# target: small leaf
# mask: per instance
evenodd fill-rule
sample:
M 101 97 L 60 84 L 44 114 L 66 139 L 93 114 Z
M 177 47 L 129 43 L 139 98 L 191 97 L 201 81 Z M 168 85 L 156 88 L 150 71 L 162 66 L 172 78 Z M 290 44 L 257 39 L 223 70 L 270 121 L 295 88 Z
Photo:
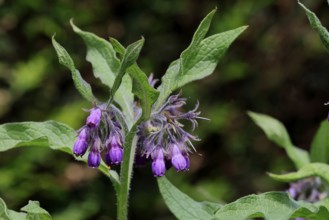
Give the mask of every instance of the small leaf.
M 184 219 L 188 220 L 193 219 L 197 220 L 198 219 L 202 220 L 213 219 L 213 217 L 209 210 L 213 208 L 213 206 L 208 206 L 206 210 L 204 203 L 195 201 L 185 194 L 178 189 L 164 177 L 159 177 L 161 178 L 157 178 L 160 191 L 163 198 L 166 204 L 174 215 L 179 219 Z
M 248 114 L 251 118 L 265 133 L 268 138 L 279 146 L 284 148 L 286 150 L 287 154 L 289 157 L 294 163 L 297 168 L 299 168 L 311 162 L 308 153 L 304 150 L 296 147 L 292 144 L 288 133 L 286 129 L 282 123 L 276 119 L 267 115 L 263 114 L 261 114 L 249 111 Z
M 145 120 L 148 119 L 151 113 L 152 106 L 157 99 L 160 93 L 149 84 L 148 79 L 145 73 L 140 69 L 136 63 L 135 63 L 127 69 L 128 75 L 132 78 L 133 82 L 133 93 L 138 97 L 141 102 L 142 114 L 141 118 Z M 122 55 L 125 53 L 125 49 L 116 39 L 112 38 L 111 37 L 110 41 L 117 52 Z
M 99 37 L 92 33 L 84 31 L 74 25 L 72 19 L 70 22 L 73 29 L 84 41 L 87 47 L 87 55 L 86 59 L 92 64 L 93 70 L 94 75 L 101 80 L 101 82 L 111 88 L 115 80 L 116 75 L 119 71 L 120 65 L 120 60 L 116 57 L 116 53 L 111 44 L 107 41 Z M 121 106 L 123 113 L 126 117 L 127 123 L 131 126 L 133 122 L 134 113 L 133 104 L 134 99 L 131 91 L 132 89 L 132 83 L 130 77 L 124 77 L 120 86 L 118 90 L 115 95 L 114 100 Z
M 43 220 L 50 220 L 52 219 L 48 212 L 42 208 L 40 206 L 39 202 L 35 201 L 29 201 L 28 205 L 27 205 L 20 209 L 23 210 L 21 211 L 27 212 L 27 220 L 36 220 L 34 219 Z
M 95 99 L 93 95 L 92 90 L 90 86 L 81 76 L 79 72 L 75 67 L 72 59 L 66 50 L 55 40 L 54 35 L 52 38 L 52 43 L 56 51 L 59 61 L 59 63 L 63 65 L 68 68 L 71 72 L 72 76 L 75 86 L 82 96 L 91 102 L 95 101 Z
M 0 125 L 0 152 L 12 149 L 18 147 L 32 147 L 30 146 L 48 147 L 55 150 L 60 150 L 64 152 L 68 153 L 72 155 L 72 147 L 76 138 L 76 132 L 70 127 L 64 124 L 53 121 L 47 121 L 45 122 L 31 122 L 11 123 Z M 111 179 L 116 188 L 119 183 L 118 176 L 116 172 L 108 169 L 106 165 L 103 162 L 98 169 L 108 177 Z M 87 161 L 86 158 L 75 158 L 78 160 Z
M 133 43 L 128 46 L 123 56 L 121 63 L 120 68 L 117 75 L 112 88 L 112 96 L 115 94 L 121 83 L 122 79 L 122 78 L 126 72 L 127 68 L 134 64 L 136 61 L 141 51 L 142 47 L 144 43 L 144 37 L 136 42 Z
M 318 31 L 320 38 L 329 53 L 329 34 L 326 28 L 322 26 L 321 21 L 317 18 L 316 14 L 311 11 L 304 5 L 299 1 L 298 2 L 298 3 L 304 10 L 307 16 L 312 28 Z
M 161 92 L 155 108 L 159 108 L 170 94 L 175 90 L 190 82 L 203 78 L 211 74 L 215 69 L 219 60 L 224 54 L 233 41 L 247 28 L 245 26 L 225 32 L 213 35 L 204 39 L 205 36 L 208 30 L 213 16 L 216 10 L 212 10 L 203 20 L 200 24 L 194 35 L 191 43 L 187 49 L 183 51 L 179 58 L 171 63 L 165 74 L 162 78 L 162 82 L 158 89 Z
M 295 181 L 308 177 L 314 176 L 318 176 L 322 178 L 329 184 L 329 165 L 321 163 L 311 163 L 306 165 L 296 172 L 278 175 L 279 174 L 273 174 L 269 173 L 269 176 L 274 179 L 279 181 L 286 182 L 290 182 Z
M 329 161 L 329 124 L 327 120 L 324 120 L 320 125 L 320 127 L 315 135 L 311 145 L 311 151 L 310 149 L 311 154 L 311 158 L 312 162 L 319 162 L 328 163 Z
M 215 214 L 214 219 L 232 220 L 243 219 L 247 219 L 259 217 L 268 220 L 273 220 L 297 218 L 306 218 L 310 220 L 325 220 L 329 214 L 327 207 L 321 206 L 317 207 L 317 205 L 302 202 L 298 202 L 291 199 L 286 193 L 280 192 L 269 192 L 264 194 L 256 195 L 249 195 L 239 199 L 236 201 L 228 204 L 219 209 Z

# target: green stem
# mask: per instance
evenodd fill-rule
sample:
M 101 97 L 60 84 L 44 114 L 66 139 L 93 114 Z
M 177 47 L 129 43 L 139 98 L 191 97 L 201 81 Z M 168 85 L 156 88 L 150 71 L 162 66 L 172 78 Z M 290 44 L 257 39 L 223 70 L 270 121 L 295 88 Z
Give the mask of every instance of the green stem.
M 120 181 L 120 185 L 118 189 L 117 196 L 117 215 L 119 220 L 126 220 L 128 215 L 128 201 L 129 195 L 130 185 L 132 174 L 132 170 L 133 166 L 136 147 L 137 139 L 136 133 L 137 129 L 137 125 L 141 122 L 139 121 L 134 124 L 134 125 L 129 132 L 126 137 L 124 149 L 124 156 L 123 161 L 121 164 Z

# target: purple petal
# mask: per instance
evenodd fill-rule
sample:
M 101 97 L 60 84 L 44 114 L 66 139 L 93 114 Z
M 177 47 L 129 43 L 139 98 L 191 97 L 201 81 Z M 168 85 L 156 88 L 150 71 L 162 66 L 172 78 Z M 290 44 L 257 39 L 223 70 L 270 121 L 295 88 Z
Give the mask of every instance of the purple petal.
M 99 167 L 101 159 L 101 156 L 99 152 L 90 151 L 89 155 L 88 156 L 88 163 L 89 167 L 95 168 Z

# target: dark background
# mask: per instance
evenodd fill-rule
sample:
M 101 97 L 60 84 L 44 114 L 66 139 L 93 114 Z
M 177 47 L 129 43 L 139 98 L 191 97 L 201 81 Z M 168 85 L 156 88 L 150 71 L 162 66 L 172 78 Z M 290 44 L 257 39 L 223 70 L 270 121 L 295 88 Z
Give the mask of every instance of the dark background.
M 69 25 L 70 17 L 81 28 L 106 38 L 112 35 L 126 45 L 138 40 L 142 34 L 147 39 L 138 62 L 147 74 L 152 72 L 160 79 L 167 67 L 188 45 L 198 24 L 206 14 L 214 8 L 219 7 L 211 27 L 210 34 L 236 28 L 243 25 L 249 25 L 248 29 L 235 41 L 219 64 L 214 74 L 207 78 L 184 87 L 182 93 L 188 100 L 187 111 L 199 100 L 202 115 L 212 121 L 202 121 L 195 133 L 203 140 L 195 144 L 200 155 L 194 154 L 191 158 L 191 170 L 185 173 L 168 172 L 168 177 L 180 189 L 200 201 L 229 202 L 248 194 L 276 190 L 284 190 L 288 186 L 274 181 L 266 175 L 267 171 L 279 173 L 295 169 L 283 150 L 268 141 L 263 133 L 246 115 L 247 110 L 265 113 L 277 118 L 285 124 L 295 145 L 307 150 L 320 121 L 326 118 L 328 108 L 323 105 L 329 99 L 329 57 L 316 32 L 312 30 L 303 11 L 294 0 L 232 0 L 212 1 L 208 0 L 152 1 L 58 0 L 54 1 L 32 0 L 0 0 L 0 123 L 23 121 L 42 121 L 51 119 L 63 122 L 77 129 L 83 124 L 87 114 L 80 109 L 91 107 L 74 88 L 69 71 L 59 64 L 50 41 L 51 36 L 56 32 L 56 38 L 70 53 L 84 78 L 92 84 L 97 95 L 106 97 L 106 88 L 92 76 L 90 64 L 84 60 L 86 50 L 82 40 L 74 34 Z M 39 200 L 42 206 L 52 214 L 55 220 L 78 219 L 93 219 L 102 220 L 115 219 L 116 214 L 114 190 L 108 179 L 86 165 L 75 161 L 72 156 L 38 147 L 32 148 L 22 148 L 0 153 L 0 195 L 7 203 L 9 208 L 17 210 L 31 200 Z M 135 170 L 130 199 L 130 219 L 174 219 L 163 202 L 149 167 Z M 318 15 L 324 26 L 329 27 L 328 4 L 325 0 L 302 1 Z

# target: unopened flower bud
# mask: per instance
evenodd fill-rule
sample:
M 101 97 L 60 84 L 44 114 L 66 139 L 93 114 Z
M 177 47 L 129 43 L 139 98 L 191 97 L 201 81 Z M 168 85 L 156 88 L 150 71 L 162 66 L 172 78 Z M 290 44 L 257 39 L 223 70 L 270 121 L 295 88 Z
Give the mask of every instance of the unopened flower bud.
M 172 156 L 171 160 L 172 164 L 177 171 L 182 171 L 187 169 L 187 163 L 186 159 L 182 154 L 180 150 L 176 144 L 172 144 Z
M 99 167 L 101 159 L 101 157 L 100 152 L 98 152 L 90 151 L 88 157 L 88 163 L 89 167 L 95 168 Z
M 88 141 L 89 137 L 88 130 L 87 128 L 83 128 L 80 132 L 78 137 L 73 147 L 73 153 L 77 156 L 83 156 L 85 153 L 88 147 Z
M 165 174 L 166 170 L 164 158 L 162 150 L 159 148 L 160 149 L 156 149 L 153 155 L 152 170 L 154 176 L 159 177 L 163 176 Z
M 99 126 L 101 119 L 101 115 L 102 113 L 100 108 L 96 107 L 92 109 L 91 110 L 89 116 L 87 118 L 86 123 L 90 128 L 94 128 Z

